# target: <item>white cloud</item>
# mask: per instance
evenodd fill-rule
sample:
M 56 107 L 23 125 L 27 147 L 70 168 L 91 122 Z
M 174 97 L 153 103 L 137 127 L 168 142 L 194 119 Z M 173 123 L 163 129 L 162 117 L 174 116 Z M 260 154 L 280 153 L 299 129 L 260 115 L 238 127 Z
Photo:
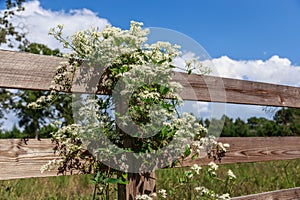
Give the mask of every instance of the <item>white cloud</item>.
M 209 108 L 209 103 L 207 102 L 203 102 L 189 101 L 185 101 L 183 106 L 181 107 L 181 111 L 183 112 L 192 113 L 196 116 L 206 116 L 211 114 L 211 112 Z
M 205 61 L 203 65 L 213 66 L 213 75 L 224 77 L 240 79 L 244 79 L 269 83 L 298 86 L 300 85 L 300 66 L 294 66 L 288 58 L 282 58 L 277 55 L 275 55 L 267 60 L 234 60 L 226 56 L 221 56 L 223 57 L 213 59 L 209 61 Z
M 35 42 L 45 44 L 52 48 L 60 48 L 62 47 L 53 37 L 48 35 L 49 29 L 55 27 L 59 24 L 65 25 L 64 32 L 66 36 L 70 36 L 77 31 L 85 29 L 91 27 L 97 27 L 100 29 L 104 28 L 109 23 L 107 19 L 99 18 L 96 13 L 84 8 L 79 10 L 72 10 L 68 12 L 62 11 L 57 11 L 47 10 L 41 7 L 39 0 L 35 0 L 24 3 L 25 11 L 20 13 L 15 19 L 14 22 L 20 26 L 23 26 L 28 34 L 27 35 L 30 42 Z

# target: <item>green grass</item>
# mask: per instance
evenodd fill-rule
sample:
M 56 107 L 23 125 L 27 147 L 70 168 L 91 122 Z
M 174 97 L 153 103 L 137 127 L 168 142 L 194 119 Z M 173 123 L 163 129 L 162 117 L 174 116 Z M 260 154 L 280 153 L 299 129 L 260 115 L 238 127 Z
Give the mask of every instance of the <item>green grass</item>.
M 218 172 L 219 173 L 224 175 L 230 168 L 237 177 L 236 183 L 233 187 L 233 192 L 230 196 L 239 196 L 264 192 L 276 190 L 296 187 L 300 186 L 300 159 L 294 159 L 296 160 L 276 161 L 247 163 L 220 165 Z M 188 170 L 188 168 L 182 168 L 180 169 L 167 169 L 159 170 L 155 173 L 158 179 L 157 184 L 157 188 L 163 188 L 168 191 L 172 191 L 174 187 L 177 187 L 171 199 L 187 199 L 187 187 L 185 186 L 178 187 L 179 183 L 178 181 L 178 177 L 183 176 L 184 170 Z M 203 176 L 196 180 L 201 185 L 206 186 L 213 189 L 218 193 L 224 193 L 224 187 L 218 184 L 210 185 L 207 180 L 207 177 Z
M 37 178 L 21 179 L 4 181 L 0 181 L 0 200 L 13 199 L 19 199 L 23 200 L 36 199 L 49 199 L 53 200 L 76 199 L 92 199 L 93 189 L 92 185 L 90 182 L 91 177 L 88 175 L 83 176 L 65 176 L 55 177 Z
M 237 177 L 236 183 L 234 187 L 232 196 L 238 196 L 275 190 L 300 186 L 300 159 L 294 159 L 296 160 L 248 163 L 221 165 L 218 170 L 220 174 L 225 174 L 231 168 Z M 0 199 L 7 200 L 20 199 L 24 200 L 39 199 L 92 199 L 93 190 L 93 186 L 90 181 L 91 177 L 92 176 L 87 175 L 83 176 L 73 176 L 61 177 L 39 178 L 23 179 L 4 181 L 0 181 Z M 187 189 L 186 185 L 180 185 L 178 181 L 178 177 L 183 176 L 184 170 L 188 170 L 188 168 L 179 168 L 175 169 L 164 169 L 156 171 L 157 185 L 157 189 L 165 189 L 169 192 L 173 192 L 170 195 L 170 199 L 187 199 Z M 217 185 L 209 186 L 206 176 L 197 179 L 197 182 L 202 185 L 209 187 L 213 187 L 217 192 L 222 193 L 224 188 Z

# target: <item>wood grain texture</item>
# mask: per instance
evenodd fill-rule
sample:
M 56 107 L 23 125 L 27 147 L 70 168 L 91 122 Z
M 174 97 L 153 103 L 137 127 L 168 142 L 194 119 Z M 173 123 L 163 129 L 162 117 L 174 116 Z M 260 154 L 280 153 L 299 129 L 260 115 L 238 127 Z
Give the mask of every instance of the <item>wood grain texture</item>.
M 221 102 L 241 104 L 263 105 L 276 106 L 296 107 L 300 108 L 300 102 L 297 100 L 300 95 L 300 88 L 273 84 L 249 81 L 209 76 L 189 75 L 181 73 L 176 73 L 172 79 L 176 82 L 180 82 L 184 89 L 181 95 L 185 100 L 189 100 L 215 102 Z
M 54 171 L 48 172 L 48 171 L 41 174 L 40 170 L 41 166 L 47 164 L 51 160 L 57 158 L 54 154 L 53 147 L 54 147 L 50 139 L 41 139 L 41 141 L 34 139 L 30 139 L 26 144 L 20 139 L 0 139 L 0 180 L 14 179 L 18 178 L 41 177 L 54 176 L 58 173 Z
M 0 50 L 0 87 L 7 88 L 25 89 L 44 90 L 48 90 L 51 82 L 55 74 L 55 70 L 59 63 L 63 59 L 56 57 L 50 56 L 38 55 L 34 54 Z
M 40 167 L 45 164 L 50 160 L 56 158 L 53 153 L 53 145 L 50 139 L 43 139 L 39 141 L 35 139 L 30 139 L 27 143 L 27 145 L 19 139 L 0 139 L 0 180 L 9 179 L 31 177 L 55 176 L 57 172 L 46 172 L 42 174 L 40 172 Z M 257 137 L 243 138 L 233 137 L 234 138 L 225 137 L 218 140 L 231 145 L 221 164 L 230 163 L 250 162 L 276 160 L 284 160 L 300 158 L 300 137 Z M 204 165 L 211 161 L 211 159 L 203 158 L 194 160 L 188 159 L 182 164 L 185 166 L 191 166 L 195 163 Z
M 235 163 L 252 162 L 262 161 L 279 160 L 287 160 L 291 159 L 300 158 L 300 137 L 220 137 L 219 141 L 230 144 L 230 147 L 226 153 L 226 156 L 222 160 L 221 164 Z M 190 158 L 183 162 L 183 166 L 191 166 L 195 163 L 206 164 L 212 160 L 205 158 L 191 160 Z
M 182 98 L 186 100 L 192 100 L 214 102 L 221 102 L 245 104 L 279 106 L 296 107 L 300 108 L 300 101 L 297 100 L 300 95 L 300 88 L 263 83 L 232 79 L 207 76 L 189 75 L 176 72 L 172 80 L 182 84 L 184 88 L 181 94 Z M 0 88 L 32 89 L 35 90 L 48 90 L 51 81 L 55 73 L 56 66 L 63 60 L 62 58 L 25 53 L 0 50 Z M 74 84 L 73 92 L 86 92 L 85 87 Z M 74 80 L 81 79 L 80 73 L 78 73 Z M 91 81 L 95 83 L 96 79 Z
M 256 194 L 249 195 L 245 196 L 237 197 L 232 198 L 232 200 L 299 200 L 300 198 L 300 187 L 296 187 L 296 188 L 287 189 L 279 190 L 268 192 Z

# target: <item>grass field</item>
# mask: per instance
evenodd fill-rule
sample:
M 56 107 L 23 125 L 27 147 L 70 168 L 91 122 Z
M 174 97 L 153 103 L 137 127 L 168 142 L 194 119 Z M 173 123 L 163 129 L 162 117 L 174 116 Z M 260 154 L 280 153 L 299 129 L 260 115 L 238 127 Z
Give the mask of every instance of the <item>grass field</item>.
M 233 187 L 233 192 L 232 196 L 238 196 L 275 190 L 300 186 L 300 159 L 294 159 L 296 160 L 247 163 L 223 165 L 218 170 L 221 174 L 225 174 L 231 168 L 237 177 L 236 183 Z M 91 177 L 89 175 L 85 176 L 75 176 L 59 177 L 41 178 L 23 179 L 4 181 L 0 181 L 0 200 L 13 199 L 54 199 L 92 199 L 93 190 L 93 186 L 90 181 Z M 164 169 L 156 171 L 157 185 L 157 189 L 166 189 L 169 193 L 169 199 L 178 199 L 180 200 L 187 199 L 187 195 L 186 185 L 180 185 L 178 181 L 178 177 L 183 176 L 184 170 L 188 170 L 188 168 L 178 168 L 174 169 Z M 206 177 L 203 177 L 196 180 L 201 184 L 209 187 Z M 217 192 L 222 193 L 224 188 L 217 184 L 212 186 Z M 115 194 L 110 198 L 115 200 Z

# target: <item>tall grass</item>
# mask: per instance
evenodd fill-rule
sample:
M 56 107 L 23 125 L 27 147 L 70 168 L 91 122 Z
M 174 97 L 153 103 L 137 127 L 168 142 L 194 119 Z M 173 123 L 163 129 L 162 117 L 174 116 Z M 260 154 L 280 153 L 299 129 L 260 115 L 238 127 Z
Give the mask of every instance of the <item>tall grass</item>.
M 221 165 L 218 170 L 220 174 L 225 174 L 231 168 L 237 177 L 236 183 L 233 188 L 233 192 L 232 196 L 238 196 L 263 192 L 300 186 L 300 159 L 293 160 L 264 162 L 248 163 Z M 19 199 L 23 200 L 42 199 L 60 200 L 87 199 L 92 199 L 93 191 L 93 187 L 90 175 L 86 175 L 82 176 L 67 176 L 40 178 L 22 179 L 4 181 L 0 181 L 0 200 L 10 200 Z M 186 187 L 184 185 L 180 185 L 178 178 L 184 174 L 184 170 L 188 170 L 188 168 L 178 168 L 174 169 L 162 169 L 156 171 L 157 183 L 157 190 L 161 189 L 165 189 L 170 193 L 169 195 L 170 199 L 179 200 L 187 199 Z M 220 193 L 224 192 L 222 187 L 218 185 L 209 185 L 207 181 L 207 177 L 200 177 L 197 181 L 201 184 L 214 189 Z M 117 194 L 113 194 L 110 199 L 115 199 Z
M 236 183 L 233 187 L 233 192 L 230 196 L 239 196 L 264 192 L 276 190 L 296 187 L 300 186 L 300 159 L 294 159 L 296 160 L 276 161 L 263 162 L 247 163 L 240 163 L 221 165 L 218 170 L 220 174 L 224 176 L 229 169 L 231 169 L 237 177 Z M 182 168 L 178 169 L 164 169 L 156 171 L 157 181 L 157 188 L 163 188 L 167 190 L 172 192 L 171 199 L 187 199 L 186 186 L 178 187 L 179 184 L 178 177 L 183 176 L 184 171 L 189 169 L 187 168 Z M 218 185 L 210 185 L 208 181 L 207 177 L 200 177 L 197 181 L 199 184 L 215 190 L 219 194 L 226 192 L 223 187 L 221 187 Z M 173 189 L 176 187 L 176 190 Z

